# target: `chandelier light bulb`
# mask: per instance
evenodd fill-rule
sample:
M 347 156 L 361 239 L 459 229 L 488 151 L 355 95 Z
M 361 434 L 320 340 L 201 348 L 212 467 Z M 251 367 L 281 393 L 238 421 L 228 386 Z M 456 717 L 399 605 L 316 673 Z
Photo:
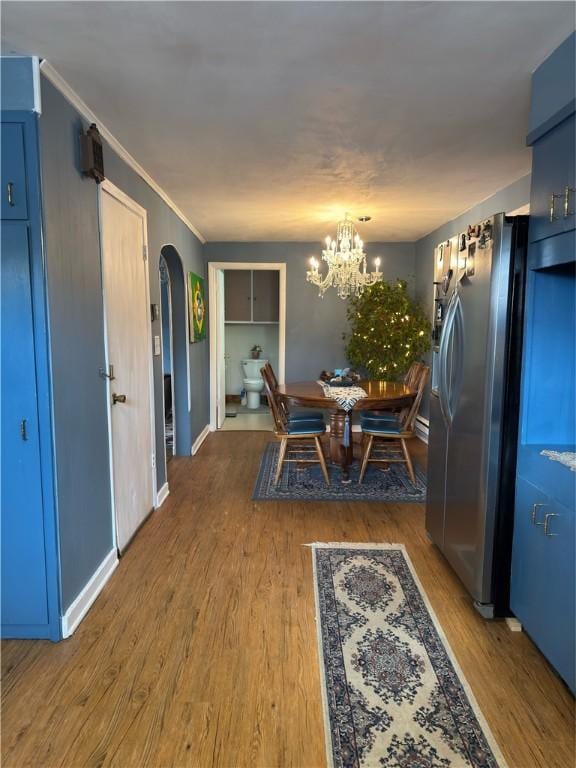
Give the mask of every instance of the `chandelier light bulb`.
M 325 238 L 326 248 L 327 249 L 329 249 L 331 244 L 331 239 L 329 235 Z
M 375 266 L 377 270 L 379 269 L 380 265 L 381 262 L 380 257 L 376 257 L 374 261 Z

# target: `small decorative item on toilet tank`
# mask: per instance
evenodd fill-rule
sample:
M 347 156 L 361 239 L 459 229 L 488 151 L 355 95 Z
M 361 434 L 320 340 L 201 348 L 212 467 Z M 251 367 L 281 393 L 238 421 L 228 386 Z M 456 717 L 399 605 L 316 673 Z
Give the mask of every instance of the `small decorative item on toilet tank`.
M 252 359 L 259 359 L 262 351 L 262 349 L 260 345 L 254 345 L 251 350 Z

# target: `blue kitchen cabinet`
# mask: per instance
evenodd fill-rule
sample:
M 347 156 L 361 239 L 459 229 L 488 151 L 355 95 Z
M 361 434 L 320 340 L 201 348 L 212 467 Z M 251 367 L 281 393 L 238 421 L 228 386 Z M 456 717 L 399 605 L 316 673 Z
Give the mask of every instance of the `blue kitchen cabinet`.
M 2 118 L 2 140 L 1 311 L 1 390 L 2 443 L 0 536 L 1 540 L 1 637 L 60 639 L 60 625 L 58 558 L 53 476 L 49 376 L 44 263 L 42 256 L 42 244 L 37 116 L 31 113 L 12 112 Z
M 576 226 L 576 192 L 574 182 L 574 168 L 576 160 L 576 116 L 573 114 L 547 133 L 535 144 L 533 153 L 530 234 L 530 241 L 538 241 L 566 231 L 574 230 Z
M 511 577 L 511 603 L 515 614 L 522 622 L 525 630 L 574 692 L 575 686 L 575 612 L 574 509 L 563 505 L 547 491 L 519 476 L 517 480 L 513 553 L 513 567 Z M 548 484 L 544 465 L 536 481 L 544 487 Z
M 576 325 L 576 216 L 574 67 L 566 65 L 575 60 L 576 37 L 573 33 L 534 74 L 532 114 L 541 118 L 532 123 L 528 143 L 533 147 L 533 163 L 526 299 L 525 304 L 521 397 L 514 520 L 510 607 L 534 642 L 572 691 L 576 691 L 575 668 L 576 643 L 575 562 L 576 473 L 558 459 L 576 451 L 576 346 L 573 338 Z
M 24 125 L 20 122 L 3 122 L 2 127 L 1 170 L 2 178 L 1 216 L 3 221 L 10 220 L 27 220 L 28 214 L 24 135 Z

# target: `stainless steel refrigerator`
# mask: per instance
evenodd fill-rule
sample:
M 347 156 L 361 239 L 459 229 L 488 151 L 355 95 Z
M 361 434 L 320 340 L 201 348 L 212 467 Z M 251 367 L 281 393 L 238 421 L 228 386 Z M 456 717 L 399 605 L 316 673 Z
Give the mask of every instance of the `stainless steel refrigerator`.
M 506 614 L 508 608 L 514 493 L 527 232 L 527 217 L 510 218 L 500 214 L 471 227 L 444 245 L 451 246 L 449 262 L 444 264 L 435 283 L 435 324 L 432 387 L 430 400 L 426 526 L 429 536 L 442 552 L 471 594 L 479 611 L 486 617 Z M 443 244 L 435 257 L 441 262 Z

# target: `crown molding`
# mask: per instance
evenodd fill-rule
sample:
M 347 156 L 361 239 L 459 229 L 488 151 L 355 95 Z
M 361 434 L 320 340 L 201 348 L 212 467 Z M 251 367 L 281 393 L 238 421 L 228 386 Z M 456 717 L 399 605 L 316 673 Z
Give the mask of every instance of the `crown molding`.
M 40 65 L 40 71 L 88 122 L 97 124 L 99 132 L 110 147 L 132 170 L 150 186 L 197 238 L 204 244 L 206 240 L 204 237 L 172 200 L 169 196 L 154 180 L 117 139 L 105 125 L 46 59 L 43 59 Z

